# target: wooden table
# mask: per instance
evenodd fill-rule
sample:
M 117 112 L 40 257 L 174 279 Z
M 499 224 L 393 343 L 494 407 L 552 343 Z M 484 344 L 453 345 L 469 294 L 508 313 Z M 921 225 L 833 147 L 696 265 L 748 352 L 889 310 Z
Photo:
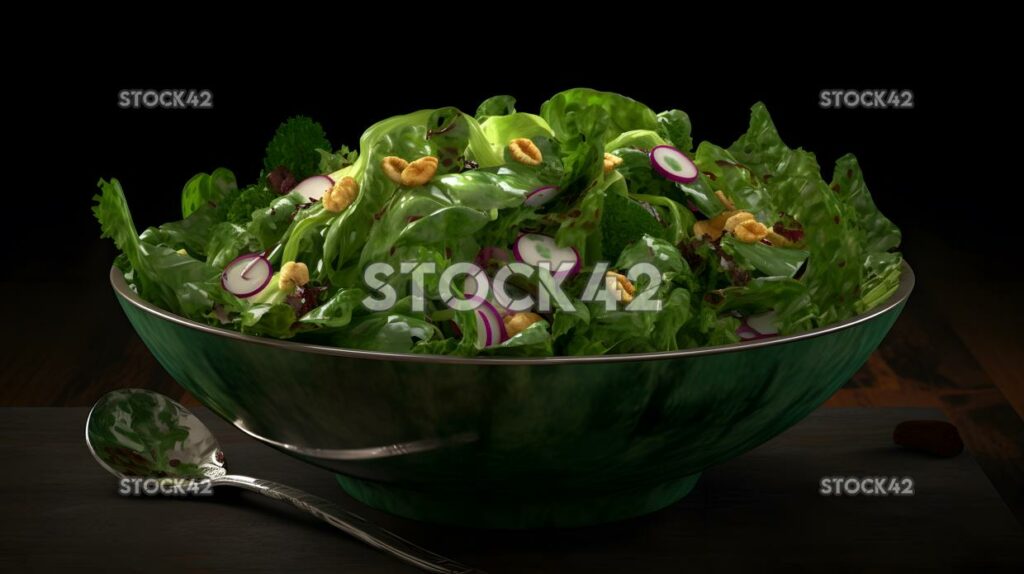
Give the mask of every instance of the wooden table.
M 943 418 L 938 410 L 914 408 L 823 408 L 790 430 L 752 452 L 707 471 L 693 493 L 682 502 L 652 515 L 605 526 L 553 531 L 480 531 L 425 525 L 370 510 L 343 494 L 331 475 L 250 440 L 202 407 L 195 410 L 221 440 L 231 471 L 280 481 L 321 495 L 439 553 L 490 572 L 701 572 L 713 569 L 862 570 L 882 567 L 1020 571 L 1024 564 L 1024 531 L 970 454 L 944 460 L 904 450 L 891 444 L 892 427 L 906 419 Z M 220 571 L 229 567 L 255 571 L 403 572 L 412 570 L 279 502 L 223 488 L 212 497 L 191 499 L 123 498 L 116 493 L 115 481 L 95 463 L 84 445 L 85 408 L 0 408 L 0 455 L 6 470 L 0 477 L 0 570 L 10 572 L 83 569 L 114 571 Z M 914 496 L 823 496 L 818 492 L 822 477 L 910 477 L 916 486 Z

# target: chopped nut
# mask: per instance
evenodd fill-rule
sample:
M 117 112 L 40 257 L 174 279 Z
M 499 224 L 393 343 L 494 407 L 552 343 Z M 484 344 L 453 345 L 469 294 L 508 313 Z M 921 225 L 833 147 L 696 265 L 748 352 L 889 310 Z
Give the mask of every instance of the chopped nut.
M 534 166 L 539 165 L 543 161 L 543 157 L 539 148 L 530 140 L 526 138 L 517 138 L 510 141 L 508 145 L 510 156 L 515 160 L 524 164 Z
M 359 185 L 357 181 L 350 177 L 346 176 L 333 185 L 334 186 L 326 191 L 321 200 L 325 210 L 336 213 L 343 211 L 356 200 L 359 190 Z
M 523 331 L 531 325 L 544 319 L 540 315 L 530 312 L 520 312 L 504 316 L 503 320 L 507 334 L 510 338 Z
M 612 171 L 618 166 L 622 164 L 623 162 L 622 158 L 610 153 L 604 153 L 603 168 L 604 172 L 607 173 Z
M 625 275 L 609 270 L 606 274 L 606 280 L 610 279 L 614 281 L 614 290 L 616 294 L 616 299 L 625 303 L 632 302 L 635 291 L 635 287 Z
M 401 185 L 408 187 L 415 187 L 426 184 L 433 178 L 438 166 L 438 158 L 431 156 L 425 156 L 410 163 L 405 167 L 401 173 L 400 180 Z
M 734 203 L 726 196 L 722 190 L 718 190 L 714 192 L 716 197 L 727 210 L 735 210 L 736 208 Z
M 697 221 L 693 227 L 694 237 L 699 239 L 705 235 L 709 236 L 713 241 L 719 239 L 722 234 L 725 223 L 729 218 L 738 212 L 732 211 L 723 211 L 723 212 L 708 220 Z
M 723 227 L 725 231 L 732 233 L 737 225 L 745 221 L 751 221 L 755 219 L 754 215 L 748 212 L 741 211 L 735 213 L 726 219 Z
M 297 287 L 301 287 L 309 282 L 309 272 L 307 266 L 303 263 L 299 262 L 289 261 L 282 266 L 278 282 L 278 286 L 282 291 L 291 292 Z
M 176 253 L 183 256 L 188 256 L 188 253 L 186 249 L 182 248 L 177 250 Z
M 718 239 L 721 236 L 722 230 L 713 226 L 710 220 L 702 220 L 694 223 L 693 228 L 693 234 L 695 238 L 700 238 L 707 236 L 713 241 Z
M 381 163 L 381 167 L 387 177 L 395 183 L 400 184 L 402 183 L 401 175 L 404 169 L 408 166 L 408 162 L 402 158 L 395 156 L 388 156 L 383 159 Z
M 714 217 L 709 220 L 715 227 L 720 228 L 724 228 L 724 224 L 729 218 L 738 213 L 737 211 L 733 210 L 727 210 L 720 213 Z
M 734 236 L 739 240 L 745 243 L 755 243 L 765 238 L 768 234 L 768 230 L 765 225 L 752 219 L 743 221 L 736 226 L 733 231 Z

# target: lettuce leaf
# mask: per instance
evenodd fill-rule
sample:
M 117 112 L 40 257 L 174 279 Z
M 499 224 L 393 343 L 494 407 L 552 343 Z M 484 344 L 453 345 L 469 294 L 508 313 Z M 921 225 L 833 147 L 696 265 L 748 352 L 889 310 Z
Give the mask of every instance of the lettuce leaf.
M 478 107 L 475 113 L 475 118 L 481 122 L 492 116 L 503 116 L 515 113 L 515 107 L 516 99 L 508 95 L 497 95 L 484 100 Z
M 225 168 L 218 168 L 210 174 L 200 173 L 192 177 L 184 186 L 181 199 L 182 207 L 182 217 L 187 218 L 200 207 L 208 205 L 215 206 L 219 205 L 230 192 L 237 189 L 237 182 L 234 173 Z
M 238 300 L 223 290 L 219 284 L 220 270 L 167 246 L 153 244 L 139 238 L 130 214 L 124 192 L 118 180 L 114 179 L 107 181 L 101 179 L 98 183 L 101 192 L 93 198 L 96 203 L 92 211 L 102 227 L 102 236 L 112 238 L 129 263 L 130 281 L 141 297 L 167 310 L 195 320 L 207 322 L 214 305 L 218 303 L 238 307 Z

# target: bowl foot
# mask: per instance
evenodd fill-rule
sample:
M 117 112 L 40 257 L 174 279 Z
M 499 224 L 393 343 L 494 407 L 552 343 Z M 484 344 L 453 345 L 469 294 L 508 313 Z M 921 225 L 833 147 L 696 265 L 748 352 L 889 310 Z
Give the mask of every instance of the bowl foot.
M 699 473 L 651 487 L 598 493 L 589 493 L 580 491 L 508 492 L 494 493 L 419 489 L 364 480 L 337 474 L 337 481 L 347 493 L 361 502 L 376 509 L 407 518 L 433 523 L 482 528 L 515 529 L 585 526 L 615 521 L 650 513 L 663 508 L 685 497 L 692 489 L 699 478 Z

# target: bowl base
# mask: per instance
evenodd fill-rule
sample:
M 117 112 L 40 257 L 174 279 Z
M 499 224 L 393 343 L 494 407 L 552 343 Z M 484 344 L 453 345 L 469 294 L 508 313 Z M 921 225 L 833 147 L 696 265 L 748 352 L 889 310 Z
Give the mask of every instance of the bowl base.
M 431 523 L 480 528 L 513 529 L 578 527 L 610 522 L 643 515 L 659 510 L 685 497 L 699 480 L 699 473 L 651 487 L 602 493 L 567 492 L 491 493 L 469 493 L 462 491 L 417 490 L 409 487 L 364 480 L 338 474 L 337 479 L 342 488 L 355 499 L 376 509 L 407 518 Z

